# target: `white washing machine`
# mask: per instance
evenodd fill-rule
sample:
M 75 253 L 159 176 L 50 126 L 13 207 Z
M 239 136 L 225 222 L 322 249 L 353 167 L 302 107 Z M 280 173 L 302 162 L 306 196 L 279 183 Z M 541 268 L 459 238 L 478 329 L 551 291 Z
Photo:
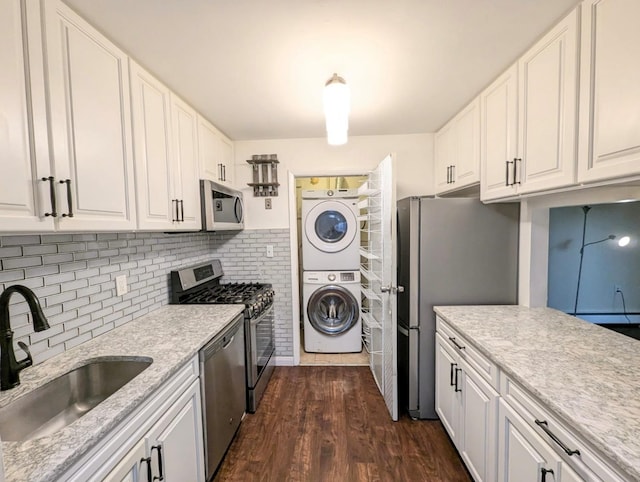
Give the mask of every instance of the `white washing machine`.
M 339 271 L 359 270 L 360 264 L 360 229 L 358 219 L 358 200 L 357 189 L 339 189 L 335 190 L 302 190 L 302 262 L 304 271 L 341 270 Z
M 304 348 L 306 352 L 319 353 L 341 353 L 360 352 L 362 348 L 362 341 L 361 337 L 362 325 L 360 314 L 360 271 L 323 271 L 321 272 L 303 272 Z

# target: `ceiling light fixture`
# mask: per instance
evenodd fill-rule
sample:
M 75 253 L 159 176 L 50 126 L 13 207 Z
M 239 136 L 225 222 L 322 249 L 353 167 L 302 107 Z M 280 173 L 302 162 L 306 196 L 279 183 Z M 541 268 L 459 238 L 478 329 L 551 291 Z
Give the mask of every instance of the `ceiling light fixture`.
M 334 73 L 332 77 L 326 82 L 323 96 L 327 135 L 327 140 L 329 145 L 342 145 L 347 143 L 348 131 L 348 120 L 350 109 L 350 94 L 348 86 L 343 78 Z

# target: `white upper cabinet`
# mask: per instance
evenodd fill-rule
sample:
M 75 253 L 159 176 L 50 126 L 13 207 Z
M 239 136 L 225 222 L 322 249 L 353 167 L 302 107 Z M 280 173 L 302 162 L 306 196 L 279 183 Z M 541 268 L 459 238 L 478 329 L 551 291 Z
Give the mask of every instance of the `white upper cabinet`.
M 580 129 L 578 181 L 585 182 L 640 174 L 640 30 L 637 25 L 640 14 L 640 2 L 636 0 L 585 0 L 582 13 L 582 42 L 583 50 L 581 60 Z
M 114 230 L 135 228 L 134 172 L 131 132 L 131 113 L 129 99 L 128 59 L 124 53 L 61 2 L 57 0 L 42 2 L 45 37 L 44 41 L 45 61 L 48 82 L 51 144 L 57 187 L 58 211 L 58 230 Z M 34 104 L 34 117 L 46 115 L 42 105 L 37 113 Z
M 570 185 L 575 182 L 577 117 L 578 53 L 578 9 L 575 9 L 527 52 L 519 61 L 519 155 L 515 162 L 515 184 L 520 183 L 519 188 L 520 192 L 529 192 Z
M 517 93 L 518 85 L 517 77 L 518 71 L 516 63 L 488 87 L 480 96 L 481 108 L 481 200 L 504 197 L 514 195 L 516 191 L 515 185 L 509 182 L 513 174 L 513 167 L 517 153 L 518 119 L 517 115 L 518 101 Z
M 480 99 L 476 98 L 458 114 L 436 134 L 435 142 L 436 146 L 436 193 L 444 193 L 450 191 L 455 191 L 477 184 L 480 179 Z
M 436 192 L 439 193 L 450 190 L 452 181 L 451 173 L 452 167 L 455 161 L 453 156 L 455 151 L 453 143 L 454 137 L 453 126 L 453 122 L 449 122 L 435 134 L 435 171 Z
M 54 225 L 52 216 L 44 216 L 45 212 L 53 214 L 50 193 L 51 182 L 39 179 L 52 176 L 47 155 L 43 158 L 37 157 L 31 147 L 30 141 L 28 91 L 26 74 L 28 60 L 23 39 L 23 28 L 27 28 L 23 20 L 20 0 L 3 0 L 0 4 L 0 67 L 0 168 L 2 172 L 0 179 L 0 222 L 3 231 L 43 231 L 52 230 Z
M 171 98 L 171 110 L 173 141 L 174 165 L 173 175 L 174 183 L 174 194 L 177 204 L 180 229 L 201 229 L 201 217 L 199 183 L 198 176 L 198 139 L 197 135 L 198 115 L 195 110 L 172 93 Z
M 480 179 L 480 102 L 478 97 L 454 118 L 455 134 L 456 161 L 453 171 L 453 177 L 456 188 L 465 187 L 478 183 Z
M 143 229 L 171 229 L 176 219 L 176 205 L 171 184 L 173 172 L 171 146 L 171 138 L 170 93 L 169 89 L 134 62 L 130 60 L 131 89 L 136 185 L 138 228 Z
M 200 208 L 197 172 L 197 150 L 196 121 L 197 115 L 193 109 L 177 97 L 161 82 L 134 62 L 130 60 L 136 183 L 139 229 L 171 230 L 200 229 Z
M 560 188 L 574 184 L 576 179 L 576 158 L 578 62 L 579 49 L 578 42 L 579 7 L 568 15 L 521 57 L 516 65 L 505 72 L 481 94 L 482 111 L 481 116 L 481 156 L 482 172 L 481 199 L 488 200 L 515 196 L 521 194 Z
M 234 178 L 234 170 L 233 143 L 221 133 L 208 121 L 203 116 L 198 116 L 198 133 L 199 147 L 200 169 L 200 178 L 207 179 L 226 185 L 233 186 Z

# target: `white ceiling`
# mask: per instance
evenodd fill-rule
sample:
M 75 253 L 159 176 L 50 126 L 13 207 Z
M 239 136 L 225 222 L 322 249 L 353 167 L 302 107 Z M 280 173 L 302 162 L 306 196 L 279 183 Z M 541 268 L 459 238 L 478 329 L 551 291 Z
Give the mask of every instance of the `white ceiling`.
M 211 120 L 233 140 L 323 137 L 322 88 L 334 71 L 345 78 L 351 89 L 350 135 L 405 134 L 435 132 L 573 6 L 579 0 L 66 0 L 68 4 Z

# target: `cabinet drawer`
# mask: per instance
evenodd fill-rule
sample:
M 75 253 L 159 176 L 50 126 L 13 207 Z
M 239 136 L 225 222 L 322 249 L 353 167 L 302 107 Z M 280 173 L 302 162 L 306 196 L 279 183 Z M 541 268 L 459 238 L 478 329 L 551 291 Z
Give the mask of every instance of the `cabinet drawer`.
M 437 316 L 437 330 L 447 342 L 461 357 L 471 367 L 495 389 L 499 389 L 498 367 L 482 354 L 451 326 L 441 318 Z
M 502 373 L 500 377 L 500 393 L 502 397 L 526 422 L 537 434 L 556 450 L 560 457 L 586 480 L 621 482 L 627 480 L 616 473 L 611 467 L 612 463 L 606 464 L 600 454 L 579 436 L 573 432 L 541 406 L 534 397 L 527 392 L 518 384 L 509 378 L 506 374 Z M 580 452 L 569 456 L 559 444 L 558 441 L 562 443 L 568 450 Z M 547 432 L 554 434 L 558 440 L 557 442 Z

